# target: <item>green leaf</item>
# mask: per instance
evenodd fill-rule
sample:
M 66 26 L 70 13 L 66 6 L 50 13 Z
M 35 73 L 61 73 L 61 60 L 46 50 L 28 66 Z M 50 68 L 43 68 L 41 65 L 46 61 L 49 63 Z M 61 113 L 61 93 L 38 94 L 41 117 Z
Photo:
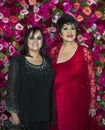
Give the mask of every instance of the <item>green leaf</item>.
M 1 0 L 5 3 L 7 1 L 5 0 Z
M 1 51 L 0 53 L 0 58 L 3 58 L 4 56 L 4 55 Z
M 100 95 L 104 94 L 104 91 L 100 91 L 98 92 Z
M 102 102 L 101 100 L 100 105 L 103 110 L 105 110 L 105 102 L 103 101 Z
M 8 71 L 8 65 L 7 65 L 2 69 L 2 73 L 7 73 Z

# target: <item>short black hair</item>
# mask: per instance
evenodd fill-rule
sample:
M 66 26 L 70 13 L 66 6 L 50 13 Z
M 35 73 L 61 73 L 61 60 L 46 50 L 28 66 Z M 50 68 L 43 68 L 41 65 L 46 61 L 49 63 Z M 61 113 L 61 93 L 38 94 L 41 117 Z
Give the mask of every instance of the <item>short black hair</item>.
M 37 27 L 32 27 L 28 29 L 24 37 L 24 39 L 23 44 L 24 42 L 23 47 L 23 54 L 27 56 L 31 56 L 29 54 L 28 42 L 28 38 L 31 32 L 32 32 L 32 37 L 33 37 L 35 32 L 40 31 L 43 39 L 42 40 L 42 46 L 40 50 L 41 57 L 42 56 L 46 56 L 46 46 L 45 41 L 44 34 L 41 28 L 40 28 L 36 26 Z
M 78 27 L 76 19 L 72 16 L 68 14 L 65 14 L 63 15 L 58 19 L 57 24 L 58 31 L 61 33 L 61 30 L 64 24 L 73 24 L 75 26 L 76 30 L 76 32 Z

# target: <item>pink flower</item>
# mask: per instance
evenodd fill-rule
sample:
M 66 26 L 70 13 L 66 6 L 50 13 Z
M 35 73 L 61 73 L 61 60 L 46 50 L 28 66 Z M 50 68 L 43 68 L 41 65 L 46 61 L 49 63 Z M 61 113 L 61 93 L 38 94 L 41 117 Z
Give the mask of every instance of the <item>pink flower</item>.
M 83 41 L 83 36 L 82 35 L 78 35 L 77 38 L 79 42 Z
M 2 51 L 3 47 L 2 43 L 1 45 L 0 43 L 0 51 Z
M 102 122 L 105 126 L 105 118 L 104 119 L 103 117 Z
M 41 18 L 41 16 L 37 14 L 34 15 L 35 22 L 38 22 Z
M 99 41 L 101 39 L 101 35 L 100 32 L 97 32 L 94 34 L 94 38 L 95 36 Z
M 14 46 L 10 45 L 12 46 L 9 46 L 9 50 L 11 56 L 12 55 L 15 53 L 15 49 Z
M 2 121 L 6 120 L 8 118 L 7 115 L 3 114 L 2 114 L 0 118 Z
M 4 112 L 3 111 L 3 107 L 0 107 L 0 113 Z M 1 97 L 1 96 L 0 95 L 0 97 Z
M 51 0 L 51 3 L 52 1 L 55 5 L 56 4 L 60 1 L 58 0 Z
M 2 100 L 1 103 L 2 106 L 5 106 L 6 104 L 6 100 Z

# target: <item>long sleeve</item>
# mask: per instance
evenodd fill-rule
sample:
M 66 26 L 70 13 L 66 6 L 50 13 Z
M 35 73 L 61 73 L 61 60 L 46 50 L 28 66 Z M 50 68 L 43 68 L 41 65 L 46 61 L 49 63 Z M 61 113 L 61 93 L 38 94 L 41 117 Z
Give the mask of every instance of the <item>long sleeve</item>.
M 17 60 L 12 59 L 10 63 L 8 75 L 8 84 L 6 98 L 6 109 L 8 112 L 12 112 L 19 113 L 19 103 L 18 105 L 19 101 L 18 103 L 19 97 L 19 66 L 17 62 L 15 61 Z
M 90 108 L 96 108 L 96 83 L 95 72 L 94 63 L 92 58 L 92 54 L 91 54 L 90 50 L 89 50 L 86 48 L 84 48 L 86 63 L 87 61 L 88 74 L 90 89 L 90 105 L 89 103 Z

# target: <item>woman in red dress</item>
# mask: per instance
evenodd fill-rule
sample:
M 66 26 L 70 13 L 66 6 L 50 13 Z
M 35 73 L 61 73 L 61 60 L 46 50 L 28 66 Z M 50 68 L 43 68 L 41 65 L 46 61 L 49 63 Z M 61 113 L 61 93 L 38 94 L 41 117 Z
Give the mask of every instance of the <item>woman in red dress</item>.
M 62 39 L 62 43 L 54 47 L 50 50 L 50 55 L 55 73 L 55 79 L 54 86 L 55 96 L 56 116 L 56 120 L 57 122 L 54 128 L 50 128 L 53 130 L 91 130 L 90 125 L 90 118 L 95 116 L 96 112 L 96 88 L 95 79 L 94 66 L 91 53 L 89 49 L 86 47 L 82 45 L 78 45 L 75 41 L 77 30 L 77 22 L 73 17 L 68 15 L 63 15 L 57 22 L 58 29 L 61 37 Z

